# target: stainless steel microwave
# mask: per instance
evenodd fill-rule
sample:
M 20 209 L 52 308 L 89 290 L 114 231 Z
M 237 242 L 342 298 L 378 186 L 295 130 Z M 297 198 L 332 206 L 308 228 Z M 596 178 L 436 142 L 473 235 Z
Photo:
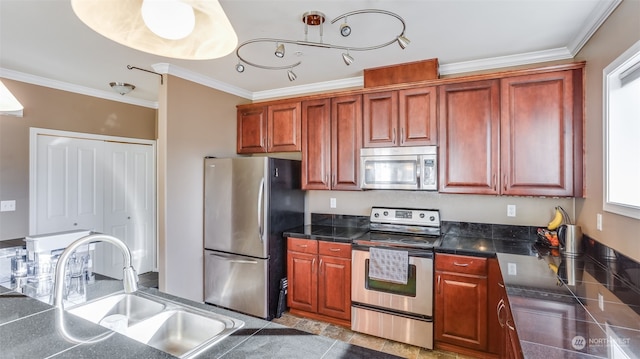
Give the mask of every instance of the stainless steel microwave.
M 367 148 L 361 149 L 360 155 L 361 189 L 422 190 L 434 191 L 438 190 L 437 181 L 438 174 L 437 167 L 437 146 L 422 146 L 418 147 Z

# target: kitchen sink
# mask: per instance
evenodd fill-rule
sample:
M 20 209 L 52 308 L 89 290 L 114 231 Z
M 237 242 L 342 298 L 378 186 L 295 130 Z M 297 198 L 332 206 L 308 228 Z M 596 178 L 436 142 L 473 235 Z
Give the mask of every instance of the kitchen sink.
M 179 303 L 160 297 L 145 293 L 136 292 L 131 294 L 115 294 L 71 308 L 67 312 L 112 329 L 128 337 L 180 358 L 191 358 L 219 342 L 243 326 L 244 322 L 236 319 Z

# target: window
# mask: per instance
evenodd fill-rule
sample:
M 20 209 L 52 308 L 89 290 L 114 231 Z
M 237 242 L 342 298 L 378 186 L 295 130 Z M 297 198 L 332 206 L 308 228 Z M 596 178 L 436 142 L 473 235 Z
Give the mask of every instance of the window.
M 610 212 L 640 219 L 640 41 L 638 41 L 603 70 L 604 80 L 604 169 L 604 210 Z

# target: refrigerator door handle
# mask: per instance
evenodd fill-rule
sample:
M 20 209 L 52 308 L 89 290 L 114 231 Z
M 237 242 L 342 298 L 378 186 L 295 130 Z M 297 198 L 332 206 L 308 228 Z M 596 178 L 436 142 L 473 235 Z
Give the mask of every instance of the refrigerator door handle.
M 259 186 L 258 201 L 257 209 L 258 223 L 258 231 L 259 237 L 261 242 L 264 242 L 263 235 L 264 235 L 263 220 L 263 211 L 264 189 L 264 184 L 265 180 L 263 176 L 260 182 Z
M 225 260 L 233 263 L 248 264 L 257 264 L 258 262 L 254 260 L 238 259 L 234 259 L 234 257 L 232 256 L 228 256 L 212 253 L 208 254 Z

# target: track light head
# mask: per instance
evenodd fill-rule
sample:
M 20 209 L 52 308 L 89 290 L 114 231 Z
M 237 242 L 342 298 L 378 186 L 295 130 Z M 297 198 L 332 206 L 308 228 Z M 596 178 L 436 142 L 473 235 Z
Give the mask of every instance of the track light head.
M 292 70 L 288 70 L 287 73 L 287 75 L 290 81 L 292 81 L 296 80 L 297 76 Z
M 276 49 L 275 54 L 275 56 L 280 57 L 278 58 L 283 58 L 285 54 L 285 51 L 284 44 L 279 44 Z
M 410 40 L 405 37 L 404 35 L 400 35 L 399 37 L 398 35 L 397 41 L 399 45 L 402 49 L 404 49 L 409 45 L 410 41 Z
M 344 37 L 346 37 L 350 35 L 351 33 L 351 28 L 345 21 L 340 27 L 340 34 Z
M 344 61 L 347 66 L 352 64 L 354 62 L 354 58 L 348 53 L 342 53 L 342 57 Z

